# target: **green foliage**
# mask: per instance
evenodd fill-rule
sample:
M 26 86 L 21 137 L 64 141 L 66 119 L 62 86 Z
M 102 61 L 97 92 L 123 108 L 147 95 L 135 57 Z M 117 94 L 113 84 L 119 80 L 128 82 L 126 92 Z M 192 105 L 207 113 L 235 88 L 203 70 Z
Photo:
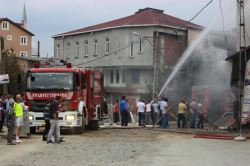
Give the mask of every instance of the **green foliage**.
M 7 49 L 9 50 L 4 50 L 2 54 L 2 64 L 4 68 L 3 70 L 5 74 L 9 74 L 9 80 L 10 80 L 9 84 L 7 84 L 8 93 L 13 95 L 21 92 L 21 91 L 18 86 L 18 74 L 21 73 L 22 73 L 22 71 L 17 58 L 13 52 L 13 49 Z

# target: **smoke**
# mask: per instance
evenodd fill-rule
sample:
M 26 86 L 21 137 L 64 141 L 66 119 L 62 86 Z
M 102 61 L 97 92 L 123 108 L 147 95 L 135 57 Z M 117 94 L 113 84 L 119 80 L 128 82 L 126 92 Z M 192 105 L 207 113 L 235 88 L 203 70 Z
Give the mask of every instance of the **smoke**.
M 196 86 L 201 87 L 206 87 L 209 89 L 209 93 L 211 94 L 209 106 L 209 118 L 214 121 L 220 115 L 222 108 L 222 104 L 230 100 L 231 92 L 230 82 L 231 84 L 231 75 L 232 65 L 229 61 L 225 61 L 228 55 L 228 50 L 235 50 L 234 42 L 233 37 L 227 36 L 231 40 L 226 40 L 232 43 L 225 43 L 225 38 L 222 33 L 214 32 L 209 32 L 195 47 L 191 53 L 191 55 L 186 59 L 184 63 L 179 69 L 173 77 L 168 86 L 175 90 L 167 90 L 168 88 L 163 91 L 163 95 L 169 97 L 171 103 L 179 102 L 182 98 L 187 98 L 190 103 L 192 96 L 192 87 Z

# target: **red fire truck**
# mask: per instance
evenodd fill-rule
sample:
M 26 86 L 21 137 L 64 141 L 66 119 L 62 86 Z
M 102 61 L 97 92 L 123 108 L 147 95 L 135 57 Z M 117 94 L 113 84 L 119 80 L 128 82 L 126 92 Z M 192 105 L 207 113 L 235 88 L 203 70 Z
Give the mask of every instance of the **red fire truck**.
M 34 133 L 37 127 L 44 126 L 44 110 L 46 105 L 48 101 L 57 96 L 59 96 L 62 98 L 61 107 L 62 112 L 60 112 L 59 117 L 60 125 L 62 128 L 67 127 L 73 128 L 77 127 L 81 133 L 87 126 L 91 129 L 98 129 L 99 120 L 102 102 L 103 102 L 103 73 L 95 70 L 75 68 L 71 68 L 71 64 L 67 64 L 67 67 L 61 68 L 40 68 L 38 65 L 34 68 L 29 69 L 27 72 L 26 102 L 26 104 L 29 108 L 29 117 L 31 129 L 31 132 Z

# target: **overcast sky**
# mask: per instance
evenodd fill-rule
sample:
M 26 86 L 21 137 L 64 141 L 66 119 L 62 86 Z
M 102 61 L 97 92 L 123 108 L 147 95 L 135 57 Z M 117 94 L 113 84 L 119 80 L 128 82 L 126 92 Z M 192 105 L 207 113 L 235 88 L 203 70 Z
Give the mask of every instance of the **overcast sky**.
M 33 44 L 35 47 L 38 40 L 41 42 L 41 52 L 42 56 L 47 56 L 45 55 L 53 56 L 53 40 L 50 36 L 64 32 L 112 20 L 134 14 L 139 9 L 149 7 L 164 10 L 164 13 L 183 19 L 188 20 L 192 18 L 201 8 L 207 4 L 210 0 L 0 0 L 0 18 L 6 17 L 16 22 L 20 22 L 22 14 L 23 5 L 25 2 L 28 21 L 28 30 L 35 34 L 33 40 Z M 193 22 L 206 27 L 212 25 L 213 28 L 217 30 L 222 30 L 222 17 L 219 6 L 219 0 L 213 0 L 213 3 L 206 8 Z M 229 30 L 236 27 L 236 0 L 222 0 L 222 7 L 225 23 L 225 29 Z

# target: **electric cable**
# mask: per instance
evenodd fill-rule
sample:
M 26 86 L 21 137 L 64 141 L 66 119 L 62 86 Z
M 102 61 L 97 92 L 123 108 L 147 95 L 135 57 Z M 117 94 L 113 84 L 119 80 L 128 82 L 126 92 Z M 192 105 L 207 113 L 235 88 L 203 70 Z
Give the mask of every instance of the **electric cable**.
M 212 0 L 210 0 L 207 4 L 196 13 L 191 19 L 186 22 L 186 25 L 193 20 L 205 9 L 214 1 Z
M 226 45 L 227 50 L 229 50 L 229 46 L 227 38 L 225 32 L 225 23 L 224 16 L 222 8 L 222 0 L 219 0 L 219 5 L 220 11 L 222 18 L 222 25 L 223 33 Z

